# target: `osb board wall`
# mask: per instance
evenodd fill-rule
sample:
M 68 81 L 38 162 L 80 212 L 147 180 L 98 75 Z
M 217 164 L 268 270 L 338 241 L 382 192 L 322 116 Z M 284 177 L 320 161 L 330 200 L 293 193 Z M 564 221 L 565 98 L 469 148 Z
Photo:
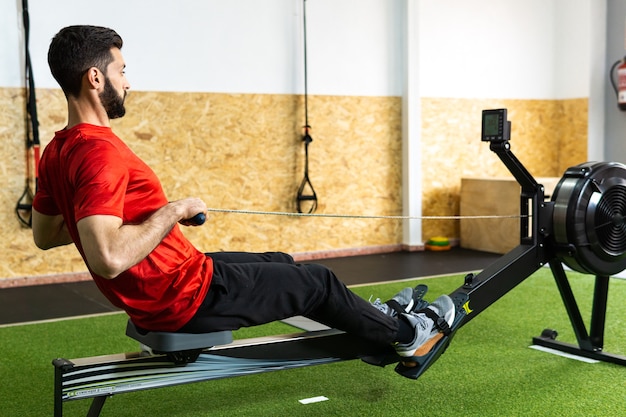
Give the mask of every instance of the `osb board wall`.
M 127 116 L 113 124 L 115 130 L 158 174 L 170 199 L 200 195 L 210 208 L 286 212 L 295 213 L 295 193 L 303 174 L 302 126 L 304 122 L 302 97 L 286 95 L 250 95 L 182 93 L 132 92 L 127 102 Z M 460 178 L 500 176 L 509 174 L 497 157 L 479 140 L 481 110 L 487 108 L 507 107 L 513 126 L 511 145 L 515 154 L 534 176 L 560 176 L 567 167 L 586 161 L 587 99 L 556 101 L 534 100 L 468 100 L 427 98 L 422 100 L 423 212 L 425 216 L 459 215 Z M 359 97 L 309 96 L 309 120 L 313 142 L 310 147 L 310 178 L 319 197 L 318 213 L 349 215 L 401 215 L 401 99 L 397 97 Z M 297 253 L 398 245 L 402 242 L 401 225 L 397 220 L 319 218 L 213 213 L 204 227 L 183 229 L 196 246 L 205 251 L 234 250 L 278 250 Z M 29 230 L 20 227 L 13 210 L 24 186 L 24 98 L 22 89 L 0 89 L 2 109 L 11 109 L 0 114 L 0 138 L 3 142 L 0 174 L 5 185 L 0 192 L 0 219 L 3 225 L 3 238 L 0 244 L 0 278 L 7 278 L 86 271 L 74 247 L 69 247 L 43 252 L 34 247 Z M 37 93 L 41 137 L 44 145 L 66 121 L 65 101 L 60 90 L 39 89 Z M 460 234 L 458 220 L 430 220 L 423 223 L 423 240 L 439 235 L 455 238 Z
M 482 109 L 508 108 L 508 119 L 512 122 L 511 149 L 515 155 L 534 177 L 560 177 L 568 167 L 587 161 L 587 120 L 588 102 L 587 98 L 566 100 L 500 100 L 440 99 L 424 98 L 422 102 L 422 116 L 423 216 L 454 216 L 459 214 L 461 177 L 486 178 L 511 175 L 497 155 L 489 150 L 489 144 L 480 142 L 481 124 Z M 424 220 L 422 227 L 424 241 L 434 236 L 460 237 L 459 220 Z
M 127 116 L 113 122 L 113 128 L 159 175 L 170 200 L 198 195 L 212 208 L 288 212 L 295 213 L 295 194 L 303 174 L 302 126 L 304 122 L 302 97 L 287 95 L 245 95 L 190 93 L 131 92 L 127 101 Z M 310 146 L 310 178 L 319 197 L 318 213 L 351 215 L 374 214 L 401 215 L 401 100 L 397 97 L 345 97 L 309 96 L 309 123 L 314 141 Z M 334 218 L 311 218 L 217 213 L 202 227 L 185 229 L 187 236 L 203 251 L 236 250 L 254 251 L 277 250 L 296 253 L 393 245 L 401 242 L 401 226 L 398 220 L 373 220 Z M 24 186 L 25 165 L 24 148 L 24 94 L 22 89 L 0 89 L 0 102 L 3 109 L 11 109 L 0 113 L 0 138 L 3 144 L 1 177 L 5 185 L 0 192 L 0 220 L 3 225 L 3 238 L 0 242 L 0 278 L 9 278 L 86 271 L 74 247 L 59 248 L 44 252 L 37 249 L 32 242 L 30 230 L 20 227 L 13 210 Z M 65 100 L 60 90 L 37 89 L 42 146 L 47 143 L 55 131 L 63 127 L 66 121 Z

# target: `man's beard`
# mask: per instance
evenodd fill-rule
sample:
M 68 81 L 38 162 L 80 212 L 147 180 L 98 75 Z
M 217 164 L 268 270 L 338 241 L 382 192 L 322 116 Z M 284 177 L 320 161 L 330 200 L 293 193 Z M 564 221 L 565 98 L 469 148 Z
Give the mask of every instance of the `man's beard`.
M 123 117 L 126 111 L 124 106 L 124 102 L 126 95 L 126 91 L 124 91 L 123 96 L 120 96 L 116 90 L 115 90 L 107 76 L 105 80 L 105 84 L 104 89 L 99 95 L 101 103 L 110 119 L 114 119 Z

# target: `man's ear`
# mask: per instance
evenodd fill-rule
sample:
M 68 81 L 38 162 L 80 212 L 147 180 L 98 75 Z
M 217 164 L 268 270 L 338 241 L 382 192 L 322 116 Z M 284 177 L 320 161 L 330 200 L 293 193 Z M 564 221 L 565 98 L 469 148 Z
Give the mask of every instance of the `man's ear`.
M 104 86 L 104 74 L 96 67 L 92 67 L 87 70 L 84 79 L 87 83 L 91 89 L 95 89 L 98 90 Z

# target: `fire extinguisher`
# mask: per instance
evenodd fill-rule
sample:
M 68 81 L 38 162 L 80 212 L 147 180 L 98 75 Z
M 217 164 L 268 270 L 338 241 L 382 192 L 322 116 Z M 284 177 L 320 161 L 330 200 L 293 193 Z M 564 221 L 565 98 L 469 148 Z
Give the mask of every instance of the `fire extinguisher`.
M 624 59 L 616 61 L 611 68 L 610 73 L 610 80 L 617 97 L 618 106 L 621 111 L 626 111 L 626 56 Z M 617 70 L 617 84 L 616 86 L 615 79 L 615 70 Z

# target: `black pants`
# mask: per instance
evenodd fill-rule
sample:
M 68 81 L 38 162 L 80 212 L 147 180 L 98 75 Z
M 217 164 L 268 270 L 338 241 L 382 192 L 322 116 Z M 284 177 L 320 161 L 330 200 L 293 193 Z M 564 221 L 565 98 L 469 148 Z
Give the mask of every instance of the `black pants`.
M 374 342 L 388 344 L 394 341 L 398 331 L 398 321 L 380 312 L 369 303 L 349 290 L 334 274 L 331 270 L 321 265 L 311 264 L 295 264 L 292 257 L 283 253 L 257 253 L 223 252 L 206 254 L 214 259 L 214 275 L 208 294 L 193 318 L 179 331 L 194 333 L 223 330 L 235 330 L 241 327 L 253 326 L 300 315 Z

